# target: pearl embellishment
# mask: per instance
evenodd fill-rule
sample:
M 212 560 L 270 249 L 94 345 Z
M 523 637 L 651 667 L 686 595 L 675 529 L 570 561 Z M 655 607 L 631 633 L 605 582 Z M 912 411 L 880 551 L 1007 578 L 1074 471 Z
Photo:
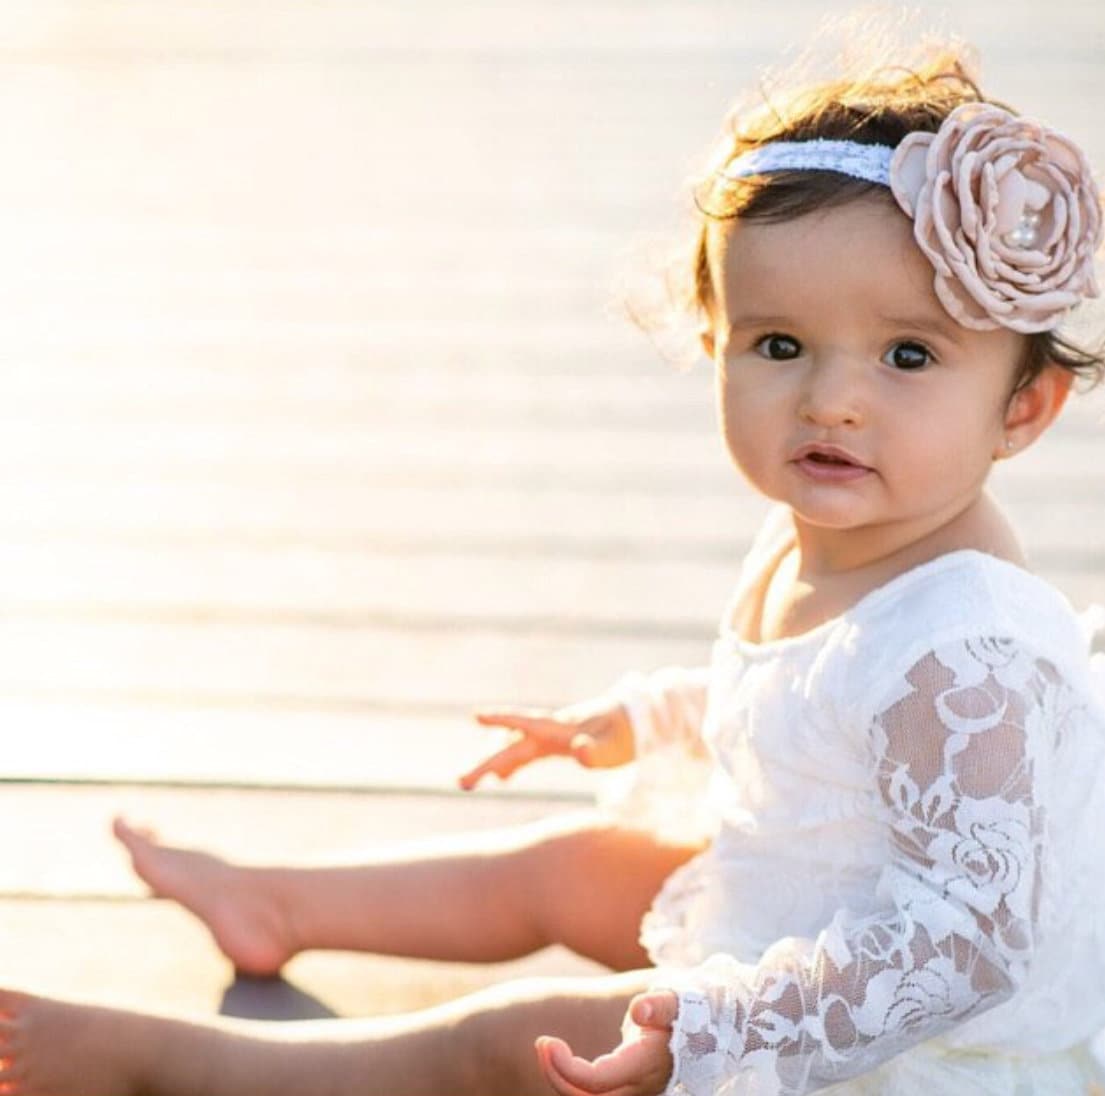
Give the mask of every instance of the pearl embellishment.
M 1035 246 L 1038 241 L 1041 215 L 1038 211 L 1026 211 L 1012 230 L 1004 235 L 1003 239 L 1009 246 L 1020 249 L 1027 249 Z

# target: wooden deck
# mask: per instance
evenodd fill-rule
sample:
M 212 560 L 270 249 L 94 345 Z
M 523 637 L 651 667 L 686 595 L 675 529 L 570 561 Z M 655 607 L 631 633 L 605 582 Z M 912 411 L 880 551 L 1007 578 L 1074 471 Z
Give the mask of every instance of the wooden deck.
M 144 898 L 106 834 L 109 817 L 122 808 L 180 837 L 253 859 L 301 858 L 420 832 L 525 819 L 586 800 L 592 782 L 567 765 L 527 772 L 509 795 L 458 796 L 451 779 L 488 746 L 467 715 L 482 702 L 557 703 L 599 691 L 627 669 L 701 660 L 761 506 L 731 475 L 714 434 L 709 368 L 676 372 L 617 314 L 612 288 L 641 243 L 679 228 L 679 189 L 733 94 L 813 20 L 811 0 L 772 5 L 751 21 L 723 3 L 547 4 L 219 3 L 41 0 L 0 15 L 0 108 L 6 140 L 0 191 L 0 287 L 6 320 L 0 378 L 0 816 L 11 847 L 0 869 L 0 978 L 50 990 L 202 1010 L 359 1013 L 403 1008 L 525 969 L 578 969 L 562 954 L 486 971 L 331 955 L 298 959 L 285 986 L 227 988 L 230 973 L 186 916 Z M 1040 570 L 1078 602 L 1105 598 L 1105 401 L 1098 395 L 1077 405 L 1037 452 L 1004 468 L 999 483 Z M 996 91 L 1073 133 L 1105 165 L 1105 138 L 1098 124 L 1105 22 L 1095 6 L 1061 1 L 1047 20 L 986 0 L 959 27 L 981 46 Z

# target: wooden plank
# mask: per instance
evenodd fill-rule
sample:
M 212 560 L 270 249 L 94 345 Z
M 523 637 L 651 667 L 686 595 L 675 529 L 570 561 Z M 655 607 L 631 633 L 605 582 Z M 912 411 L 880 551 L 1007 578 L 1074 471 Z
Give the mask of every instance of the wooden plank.
M 0 864 L 0 897 L 134 899 L 146 896 L 146 887 L 133 873 L 126 853 L 110 834 L 111 822 L 119 814 L 136 824 L 150 825 L 176 845 L 204 849 L 242 863 L 295 865 L 349 863 L 410 842 L 422 847 L 446 835 L 529 823 L 581 807 L 535 793 L 527 798 L 484 795 L 353 794 L 348 792 L 162 788 L 117 784 L 105 787 L 74 784 L 33 785 L 6 782 L 0 802 L 0 821 L 7 832 L 20 834 Z
M 458 711 L 493 702 L 561 703 L 600 691 L 627 670 L 669 663 L 699 665 L 709 656 L 710 631 L 696 639 L 669 635 L 665 629 L 639 636 L 632 627 L 609 634 L 563 633 L 523 625 L 509 632 L 500 625 L 481 630 L 451 629 L 447 619 L 422 632 L 380 627 L 309 629 L 281 623 L 226 624 L 62 618 L 54 620 L 14 616 L 5 620 L 0 690 L 11 695 L 151 698 L 189 705 L 345 708 L 386 707 Z
M 0 600 L 7 612 L 47 610 L 54 616 L 163 616 L 170 619 L 225 619 L 242 614 L 304 623 L 385 621 L 422 628 L 427 618 L 515 626 L 520 621 L 614 625 L 631 620 L 670 624 L 677 630 L 713 626 L 736 578 L 735 563 L 693 563 L 685 558 L 662 560 L 540 556 L 512 558 L 505 553 L 465 557 L 449 551 L 417 558 L 404 552 L 326 550 L 312 544 L 257 549 L 219 543 L 157 546 L 62 541 L 0 542 Z
M 215 57 L 274 59 L 318 51 L 337 59 L 352 51 L 410 51 L 416 44 L 428 59 L 472 51 L 539 51 L 547 55 L 567 49 L 599 54 L 611 63 L 624 54 L 696 57 L 704 51 L 741 56 L 743 49 L 775 56 L 798 35 L 808 34 L 822 8 L 801 0 L 771 6 L 771 18 L 732 19 L 730 7 L 716 0 L 687 5 L 667 0 L 640 8 L 615 2 L 510 7 L 488 1 L 467 6 L 463 13 L 440 1 L 409 10 L 383 4 L 359 4 L 344 0 L 327 0 L 308 9 L 240 1 L 226 8 L 176 4 L 153 13 L 138 0 L 83 0 L 77 7 L 65 0 L 40 0 L 41 17 L 14 21 L 5 45 L 11 53 L 112 51 L 116 58 L 130 50 L 154 59 L 174 50 L 186 56 L 205 50 Z M 1062 29 L 1043 28 L 1030 10 L 986 0 L 956 14 L 963 32 L 1005 49 L 1041 45 L 1038 63 L 1043 71 L 1061 74 L 1063 61 L 1090 51 L 1099 27 L 1092 5 L 1060 3 L 1056 18 Z M 944 11 L 937 3 L 918 4 L 923 11 Z
M 731 562 L 765 508 L 763 501 L 746 493 L 646 493 L 640 484 L 591 493 L 579 489 L 490 487 L 453 482 L 431 487 L 329 482 L 324 476 L 310 483 L 194 483 L 151 480 L 35 483 L 0 482 L 0 529 L 11 544 L 58 535 L 91 542 L 104 538 L 203 545 L 284 543 L 306 550 L 313 545 L 387 554 L 437 552 L 460 560 L 476 551 L 493 557 L 567 553 L 588 558 L 683 554 L 689 561 L 702 554 L 714 562 Z
M 444 714 L 409 704 L 400 707 L 342 704 L 326 697 L 296 705 L 256 699 L 222 704 L 184 697 L 129 699 L 97 693 L 65 698 L 60 688 L 25 700 L 0 696 L 0 719 L 5 727 L 19 729 L 7 738 L 3 772 L 8 779 L 113 782 L 121 781 L 254 787 L 399 790 L 416 789 L 457 795 L 457 778 L 501 745 L 502 734 L 476 725 L 464 710 Z M 616 775 L 587 771 L 564 759 L 550 759 L 527 768 L 502 786 L 492 778 L 481 791 L 493 796 L 555 796 L 579 803 L 592 799 Z M 530 702 L 533 698 L 511 695 L 505 700 Z M 587 695 L 579 691 L 560 699 L 575 700 Z
M 579 362 L 574 356 L 558 360 L 548 355 L 521 354 L 509 360 L 476 351 L 462 369 L 455 361 L 416 365 L 401 357 L 305 364 L 300 353 L 286 351 L 282 357 L 233 354 L 225 348 L 201 355 L 169 347 L 152 384 L 148 366 L 125 357 L 65 358 L 42 361 L 35 369 L 11 367 L 3 373 L 4 421 L 18 422 L 28 412 L 50 414 L 54 421 L 202 421 L 250 418 L 284 423 L 298 419 L 321 423 L 343 418 L 365 421 L 400 412 L 405 419 L 442 417 L 446 407 L 462 422 L 475 413 L 491 419 L 523 414 L 532 422 L 601 420 L 613 429 L 642 422 L 657 429 L 683 429 L 713 403 L 713 374 L 706 363 L 685 374 L 660 361 L 650 362 L 648 341 L 630 331 L 623 351 L 595 363 Z
M 125 463 L 138 470 L 152 452 L 177 463 L 222 464 L 243 460 L 297 461 L 308 467 L 344 463 L 352 467 L 435 463 L 465 467 L 533 460 L 551 468 L 632 464 L 646 475 L 649 467 L 695 469 L 717 457 L 717 440 L 711 433 L 671 432 L 658 452 L 651 431 L 612 431 L 598 427 L 538 431 L 507 423 L 488 433 L 456 422 L 416 431 L 405 424 L 374 423 L 364 427 L 339 422 L 321 430 L 313 424 L 218 423 L 178 424 L 158 423 L 118 423 L 107 436 L 95 425 L 62 423 L 52 430 L 49 423 L 13 424 L 5 431 L 0 452 L 6 461 L 21 462 L 29 471 L 37 460 L 46 456 L 78 462 L 82 454 L 97 454 L 97 460 Z

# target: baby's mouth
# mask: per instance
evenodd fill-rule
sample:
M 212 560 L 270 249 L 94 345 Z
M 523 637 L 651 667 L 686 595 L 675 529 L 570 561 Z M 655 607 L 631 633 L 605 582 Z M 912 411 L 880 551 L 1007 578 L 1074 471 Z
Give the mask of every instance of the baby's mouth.
M 815 463 L 833 465 L 856 466 L 854 462 L 848 459 L 829 454 L 817 452 L 813 452 L 808 454 L 805 458 Z
M 815 479 L 852 479 L 862 476 L 872 470 L 845 451 L 832 446 L 808 446 L 798 451 L 793 459 L 794 464 L 807 475 Z

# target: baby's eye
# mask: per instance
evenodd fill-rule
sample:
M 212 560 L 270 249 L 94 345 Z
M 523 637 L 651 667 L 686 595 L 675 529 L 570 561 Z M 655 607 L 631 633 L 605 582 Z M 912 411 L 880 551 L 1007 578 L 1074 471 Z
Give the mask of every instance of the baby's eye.
M 755 350 L 762 356 L 771 360 L 789 360 L 798 357 L 801 352 L 801 344 L 795 339 L 787 335 L 777 333 L 768 335 L 756 343 Z
M 906 341 L 894 344 L 887 352 L 882 359 L 885 363 L 903 371 L 914 371 L 922 369 L 929 365 L 933 360 L 931 352 L 920 343 Z

